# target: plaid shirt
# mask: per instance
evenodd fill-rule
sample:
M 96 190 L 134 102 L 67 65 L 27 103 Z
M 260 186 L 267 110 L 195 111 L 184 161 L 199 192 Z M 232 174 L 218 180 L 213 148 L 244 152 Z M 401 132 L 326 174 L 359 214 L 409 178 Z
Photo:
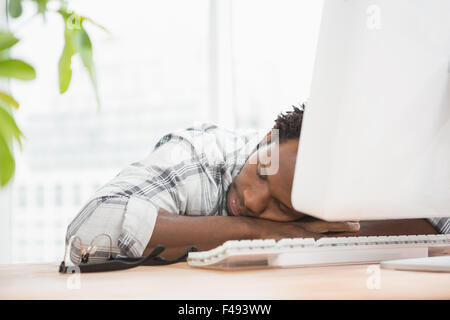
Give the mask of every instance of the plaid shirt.
M 224 130 L 212 125 L 202 125 L 166 135 L 159 141 L 149 156 L 139 162 L 132 163 L 104 186 L 100 188 L 82 209 L 68 227 L 66 237 L 66 245 L 72 235 L 76 235 L 81 239 L 83 246 L 87 246 L 94 237 L 105 232 L 112 238 L 112 255 L 136 257 L 141 256 L 151 237 L 159 208 L 175 214 L 188 215 L 219 215 L 224 216 L 228 215 L 226 207 L 226 192 L 233 179 L 237 175 L 249 156 L 255 151 L 258 143 L 263 139 L 264 133 L 253 132 L 241 133 Z M 450 233 L 450 218 L 431 218 L 430 223 L 441 233 Z M 105 245 L 90 258 L 94 261 L 104 260 L 109 254 L 109 248 Z M 79 257 L 79 249 L 76 245 L 71 247 L 71 256 L 73 260 Z
M 93 238 L 102 233 L 108 234 L 112 240 L 112 255 L 135 257 L 141 256 L 151 237 L 159 208 L 175 214 L 196 216 L 203 215 L 228 215 L 226 207 L 226 193 L 230 184 L 264 136 L 264 132 L 250 131 L 243 133 L 224 130 L 212 125 L 204 124 L 199 126 L 178 131 L 164 136 L 156 145 L 152 153 L 141 161 L 133 163 L 120 172 L 116 177 L 100 188 L 82 209 L 68 227 L 66 237 L 66 245 L 72 235 L 77 235 L 81 240 L 83 246 L 87 246 Z M 102 244 L 100 249 L 89 259 L 93 261 L 103 261 L 109 254 L 109 246 Z M 71 249 L 72 261 L 79 257 L 79 247 L 75 243 Z

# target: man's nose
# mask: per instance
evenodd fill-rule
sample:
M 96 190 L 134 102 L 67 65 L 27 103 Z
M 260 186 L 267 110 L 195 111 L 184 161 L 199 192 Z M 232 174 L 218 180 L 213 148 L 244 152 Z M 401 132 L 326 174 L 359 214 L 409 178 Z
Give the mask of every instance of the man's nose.
M 270 194 L 266 188 L 260 188 L 256 189 L 250 188 L 243 191 L 244 204 L 248 210 L 250 210 L 253 214 L 258 215 L 262 213 L 266 209 L 268 201 L 270 197 Z

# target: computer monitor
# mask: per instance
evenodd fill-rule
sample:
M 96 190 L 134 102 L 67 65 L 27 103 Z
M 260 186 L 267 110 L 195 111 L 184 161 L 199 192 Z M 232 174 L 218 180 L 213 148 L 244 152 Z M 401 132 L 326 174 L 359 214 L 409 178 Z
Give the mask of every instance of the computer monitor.
M 310 95 L 304 113 L 292 192 L 292 202 L 295 209 L 315 217 L 330 221 L 444 217 L 450 215 L 450 1 L 446 0 L 325 0 L 323 10 Z

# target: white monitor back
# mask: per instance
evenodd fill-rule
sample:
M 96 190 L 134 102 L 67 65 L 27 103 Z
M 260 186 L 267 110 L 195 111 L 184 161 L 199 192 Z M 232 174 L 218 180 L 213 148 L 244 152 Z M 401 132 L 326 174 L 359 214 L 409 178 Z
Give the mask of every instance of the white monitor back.
M 304 115 L 291 201 L 296 209 L 312 216 L 331 221 L 356 219 L 367 220 L 450 216 L 450 0 L 370 0 L 325 0 L 310 95 Z

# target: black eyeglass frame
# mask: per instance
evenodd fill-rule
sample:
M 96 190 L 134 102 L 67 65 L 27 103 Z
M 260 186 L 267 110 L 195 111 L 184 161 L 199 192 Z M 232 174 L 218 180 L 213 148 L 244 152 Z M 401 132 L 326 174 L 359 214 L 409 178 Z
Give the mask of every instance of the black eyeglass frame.
M 88 263 L 88 258 L 83 257 L 80 263 L 67 266 L 64 260 L 60 263 L 59 270 L 60 273 L 73 273 L 77 272 L 81 273 L 104 272 L 109 271 L 124 270 L 140 266 L 155 266 L 168 265 L 180 262 L 184 262 L 187 259 L 189 252 L 194 252 L 198 251 L 197 247 L 193 246 L 188 249 L 184 254 L 177 258 L 173 259 L 166 259 L 158 254 L 162 253 L 165 249 L 165 247 L 161 245 L 157 245 L 153 251 L 149 255 L 139 258 L 114 258 L 110 257 L 106 262 L 96 262 Z

